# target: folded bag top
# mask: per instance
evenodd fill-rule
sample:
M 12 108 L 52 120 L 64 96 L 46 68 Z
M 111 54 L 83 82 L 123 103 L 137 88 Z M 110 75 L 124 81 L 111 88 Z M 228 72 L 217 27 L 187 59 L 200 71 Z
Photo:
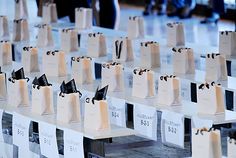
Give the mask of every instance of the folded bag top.
M 47 78 L 45 74 L 42 75 L 42 76 L 38 78 L 36 76 L 32 83 L 33 85 L 44 86 L 52 86 L 52 84 L 48 83 Z
M 64 94 L 79 93 L 81 98 L 82 95 L 81 92 L 77 90 L 75 82 L 75 80 L 73 79 L 67 83 L 64 82 L 66 81 L 63 81 L 60 87 L 60 92 L 61 90 L 60 95 L 60 96 L 64 96 L 62 95 Z
M 18 70 L 17 71 L 13 70 L 11 74 L 12 75 L 10 79 L 11 81 L 11 79 L 16 80 L 27 79 L 27 83 L 29 80 L 29 78 L 27 77 L 25 77 L 24 71 L 23 67 Z
M 236 140 L 236 130 L 231 130 L 230 132 L 229 130 L 228 136 L 231 140 L 232 139 Z
M 101 100 L 105 100 L 106 98 L 107 91 L 108 89 L 108 85 L 104 87 L 99 90 L 99 88 L 97 88 L 95 95 L 93 99 L 94 100 L 96 100 L 100 101 Z

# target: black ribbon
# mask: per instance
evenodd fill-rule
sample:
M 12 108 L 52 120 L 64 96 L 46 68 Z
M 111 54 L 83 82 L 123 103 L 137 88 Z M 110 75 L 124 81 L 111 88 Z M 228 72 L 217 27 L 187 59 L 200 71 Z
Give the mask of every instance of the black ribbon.
M 121 55 L 121 53 L 123 45 L 123 41 L 116 40 L 115 42 L 116 52 L 116 59 L 120 59 Z

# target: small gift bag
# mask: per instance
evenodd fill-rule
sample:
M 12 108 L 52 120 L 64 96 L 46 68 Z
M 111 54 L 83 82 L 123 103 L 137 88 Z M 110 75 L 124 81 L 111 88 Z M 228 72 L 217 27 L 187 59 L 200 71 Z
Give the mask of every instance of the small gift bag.
M 160 59 L 160 51 L 159 44 L 156 42 L 151 41 L 149 42 L 143 42 L 142 41 L 140 50 L 141 56 L 140 54 L 141 63 L 141 67 L 145 68 L 149 68 L 149 69 L 153 68 L 160 67 L 161 64 Z
M 155 89 L 154 72 L 150 70 L 146 69 L 134 69 L 133 74 L 133 83 L 132 92 L 132 96 L 142 98 L 152 97 L 155 96 L 156 92 Z
M 60 87 L 60 92 L 57 98 L 57 120 L 64 123 L 80 122 L 81 118 L 80 111 L 80 97 L 83 95 L 76 89 L 76 85 L 74 79 L 73 79 L 67 83 L 63 82 Z
M 40 115 L 51 114 L 55 113 L 54 112 L 53 103 L 53 90 L 52 85 L 48 83 L 47 79 L 45 74 L 38 78 L 36 76 L 32 83 L 32 112 Z
M 25 72 L 29 72 L 27 73 L 34 72 L 39 72 L 38 54 L 38 49 L 35 47 L 23 47 L 22 58 L 21 57 L 23 67 L 24 67 Z
M 216 84 L 213 82 L 209 84 L 207 83 L 199 85 L 197 91 L 197 110 L 199 114 L 209 114 L 211 115 L 220 114 L 225 112 L 225 106 L 224 97 L 223 93 L 222 88 L 219 84 Z
M 113 54 L 112 57 L 113 61 L 121 62 L 132 61 L 134 60 L 133 49 L 132 45 L 132 41 L 126 37 L 124 38 L 123 39 L 122 37 L 117 39 L 114 41 L 113 48 L 113 52 L 112 50 Z
M 182 23 L 178 22 L 173 22 L 175 23 L 168 23 L 167 26 L 167 46 L 173 47 L 177 46 L 181 46 L 185 45 L 185 40 L 184 29 L 184 25 Z
M 27 19 L 28 17 L 28 13 L 27 4 L 27 0 L 15 0 L 15 19 L 22 19 L 20 18 Z
M 215 54 L 213 53 L 211 54 L 207 54 L 206 59 L 206 67 L 205 80 L 210 82 L 213 81 L 227 80 L 227 73 L 226 60 L 224 56 L 219 54 Z
M 9 29 L 7 16 L 2 16 L 1 14 L 0 19 L 0 40 L 9 40 Z
M 12 46 L 10 42 L 8 41 L 0 41 L 0 66 L 3 66 L 12 64 Z
M 14 71 L 11 73 L 11 77 L 8 80 L 8 104 L 11 106 L 17 107 L 24 106 L 29 106 L 29 100 L 28 87 L 27 83 L 29 80 L 29 78 L 26 78 L 24 75 L 24 69 L 22 68 L 17 71 L 12 70 Z
M 30 38 L 29 35 L 28 21 L 25 19 L 20 19 L 18 20 L 14 20 L 13 23 L 13 41 L 17 42 L 20 41 L 29 41 Z
M 168 75 L 166 76 L 160 76 L 159 80 L 158 81 L 158 94 L 157 92 L 158 98 L 158 104 L 163 105 L 169 106 L 176 105 L 180 105 L 181 103 L 181 97 L 180 90 L 181 90 L 180 86 L 180 82 L 179 78 L 172 75 L 168 76 Z
M 42 21 L 44 23 L 48 24 L 52 23 L 56 23 L 58 19 L 56 4 L 54 3 L 45 3 L 43 6 Z
M 94 97 L 92 98 L 86 98 L 85 106 L 84 123 L 84 129 L 87 130 L 95 131 L 100 130 L 106 130 L 110 129 L 110 125 L 108 108 L 108 104 L 106 100 L 106 95 L 108 88 L 108 86 L 105 87 L 99 90 L 97 89 Z
M 62 77 L 66 76 L 66 64 L 65 53 L 63 51 L 59 51 L 58 50 L 54 51 L 47 51 L 47 52 L 43 54 L 43 71 L 47 76 Z
M 95 58 L 98 57 L 106 56 L 107 53 L 106 42 L 105 36 L 103 34 L 98 32 L 99 33 L 89 33 L 88 36 L 88 45 L 87 52 L 88 56 L 95 57 Z
M 236 54 L 236 32 L 230 31 L 221 31 L 219 34 L 219 53 L 224 55 L 231 56 L 235 56 Z
M 6 74 L 5 73 L 1 71 L 1 66 L 0 69 L 0 100 L 5 100 L 7 96 L 6 81 Z
M 70 52 L 77 51 L 78 49 L 78 33 L 76 29 L 63 29 L 60 31 L 61 41 L 61 50 L 62 50 L 66 52 Z
M 37 25 L 38 29 L 37 42 L 37 46 L 40 47 L 49 47 L 54 45 L 54 43 L 53 39 L 51 26 L 47 24 L 40 24 L 42 25 Z
M 128 36 L 130 39 L 143 38 L 144 38 L 144 20 L 143 18 L 138 16 L 133 16 L 135 17 L 129 17 L 128 24 L 128 31 L 127 29 Z
M 194 74 L 195 72 L 195 63 L 194 58 L 193 49 L 189 48 L 174 48 L 172 49 L 173 53 L 173 69 L 174 73 L 187 74 Z
M 199 129 L 193 128 L 192 131 L 192 158 L 222 158 L 221 140 L 220 131 L 218 130 L 209 129 L 205 128 Z
M 93 14 L 92 9 L 88 8 L 76 8 L 75 11 L 75 25 L 77 29 L 88 29 L 92 28 L 92 20 L 93 16 L 92 18 Z
M 93 83 L 93 79 L 92 62 L 92 58 L 83 56 L 79 57 L 73 57 L 71 58 L 72 66 L 72 78 L 74 78 L 76 82 L 76 83 L 83 84 L 89 84 Z
M 102 82 L 102 86 L 108 85 L 109 87 L 109 91 L 123 91 L 124 89 L 124 70 L 123 66 L 119 63 L 113 62 L 109 63 L 106 63 L 102 65 L 102 76 L 101 80 Z
M 236 156 L 236 132 L 235 130 L 231 130 L 228 135 L 227 142 L 227 157 L 230 158 L 235 158 Z

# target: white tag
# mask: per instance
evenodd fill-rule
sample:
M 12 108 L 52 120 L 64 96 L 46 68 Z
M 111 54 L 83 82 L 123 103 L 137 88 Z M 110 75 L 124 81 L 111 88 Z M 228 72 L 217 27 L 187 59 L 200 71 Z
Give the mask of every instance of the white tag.
M 191 125 L 192 123 L 192 128 L 201 128 L 206 127 L 207 128 L 211 128 L 213 124 L 213 121 L 212 120 L 202 119 L 197 116 L 193 116 L 191 120 L 192 121 Z
M 13 116 L 13 144 L 19 147 L 19 150 L 23 150 L 28 153 L 24 153 L 24 157 L 25 156 L 29 157 L 29 127 L 31 120 L 28 118 L 17 113 L 14 113 Z
M 110 97 L 110 103 L 112 104 L 109 104 L 109 110 L 110 120 L 111 124 L 114 124 L 122 127 L 126 127 L 126 117 L 125 112 L 126 114 L 125 108 L 125 104 L 126 104 L 124 99 L 121 99 L 112 97 L 111 99 Z
M 165 111 L 162 111 L 161 127 L 162 143 L 166 144 L 165 143 L 174 145 L 179 147 L 184 148 L 184 116 L 183 114 L 179 114 L 174 112 L 163 110 Z
M 84 154 L 83 139 L 83 134 L 81 133 L 66 129 L 64 131 L 64 158 L 70 158 L 75 157 L 84 158 Z
M 57 126 L 42 122 L 39 122 L 39 138 L 41 154 L 49 158 L 59 158 L 57 143 L 56 134 L 56 127 Z
M 140 134 L 148 138 L 153 140 L 157 140 L 157 113 L 156 108 L 152 107 L 148 107 L 144 105 L 139 104 L 135 104 L 134 109 L 134 127 L 135 131 L 136 131 Z
M 191 91 L 190 82 L 187 80 L 181 79 L 181 95 L 184 100 L 191 101 Z
M 3 111 L 4 110 L 0 109 L 0 142 L 4 142 L 2 130 L 2 121 Z M 1 155 L 0 154 L 0 156 L 1 156 Z

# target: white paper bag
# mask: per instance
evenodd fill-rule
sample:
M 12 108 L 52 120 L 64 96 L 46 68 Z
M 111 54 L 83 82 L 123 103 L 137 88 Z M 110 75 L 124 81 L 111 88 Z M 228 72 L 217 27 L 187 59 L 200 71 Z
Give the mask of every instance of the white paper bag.
M 187 74 L 194 74 L 195 72 L 195 63 L 194 58 L 193 49 L 189 48 L 174 48 L 172 49 L 173 53 L 173 69 L 174 73 Z
M 144 69 L 135 69 L 133 72 L 133 83 L 132 92 L 132 96 L 142 98 L 152 97 L 155 96 L 156 92 L 155 89 L 154 72 L 150 70 Z
M 65 53 L 62 51 L 48 51 L 45 53 L 43 53 L 43 72 L 48 76 L 58 77 L 62 77 L 66 76 L 66 64 Z
M 76 29 L 63 29 L 60 31 L 61 41 L 61 50 L 63 50 L 67 52 L 71 52 L 79 50 L 78 49 L 78 33 Z
M 87 55 L 91 57 L 96 57 L 94 58 L 99 57 L 106 56 L 107 52 L 106 44 L 106 40 L 105 36 L 101 33 L 97 32 L 99 33 L 89 33 L 88 36 L 87 54 Z
M 53 90 L 52 86 L 42 86 L 32 85 L 32 112 L 41 115 L 45 115 L 52 114 L 54 113 L 53 100 Z
M 133 49 L 132 45 L 132 41 L 126 37 L 124 38 L 120 37 L 120 38 L 115 39 L 114 43 L 113 48 L 112 60 L 115 61 L 121 62 L 132 61 L 134 60 Z
M 70 93 L 72 94 L 68 94 L 58 95 L 57 100 L 57 120 L 64 123 L 69 123 L 80 122 L 80 94 L 78 93 Z
M 172 76 L 161 76 L 158 81 L 158 94 L 157 92 L 158 98 L 158 104 L 163 105 L 169 106 L 176 105 L 180 105 L 181 103 L 181 98 L 180 89 L 181 91 L 180 85 L 181 87 L 179 78 L 171 75 Z
M 18 20 L 14 20 L 13 23 L 13 41 L 17 42 L 20 41 L 29 41 L 30 38 L 29 35 L 28 21 L 25 19 L 20 19 Z
M 102 66 L 102 77 L 101 79 L 102 83 L 102 87 L 109 85 L 109 91 L 123 91 L 124 89 L 124 70 L 123 66 L 119 63 L 113 62 L 109 63 L 104 63 Z
M 6 74 L 2 72 L 1 71 L 0 69 L 0 100 L 4 100 L 7 99 L 7 90 L 6 85 L 7 87 L 6 82 Z
M 22 19 L 20 18 L 27 19 L 28 17 L 28 13 L 27 4 L 27 0 L 15 0 L 15 19 Z
M 128 24 L 128 31 L 127 29 L 128 37 L 131 39 L 140 38 L 144 38 L 144 19 L 141 17 L 135 16 L 133 17 L 129 17 Z
M 29 106 L 29 97 L 28 90 L 27 79 L 21 79 L 19 80 L 14 80 L 8 81 L 8 104 L 11 106 L 18 107 L 25 106 Z
M 177 46 L 181 46 L 185 45 L 185 41 L 184 26 L 182 23 L 178 22 L 173 22 L 175 23 L 168 23 L 167 26 L 167 46 L 173 47 Z
M 224 113 L 225 111 L 225 106 L 224 97 L 222 89 L 222 87 L 213 83 L 210 84 L 206 83 L 207 84 L 202 84 L 198 86 L 197 93 L 197 109 L 199 114 L 208 114 L 212 115 Z
M 12 46 L 10 42 L 8 41 L 0 41 L 0 66 L 3 66 L 12 64 Z
M 38 48 L 39 47 L 49 47 L 54 45 L 54 43 L 53 39 L 51 26 L 47 24 L 44 24 L 36 26 L 38 27 L 37 43 Z
M 230 31 L 221 31 L 219 34 L 219 53 L 224 55 L 231 56 L 235 56 L 236 54 L 236 32 Z
M 211 81 L 227 80 L 227 72 L 226 61 L 225 57 L 219 54 L 207 54 L 206 59 L 206 69 L 205 80 L 210 82 Z
M 75 27 L 78 29 L 90 29 L 92 26 L 93 14 L 92 9 L 88 8 L 76 8 L 75 11 Z
M 97 100 L 92 101 L 92 99 L 88 98 L 87 97 L 85 105 L 84 122 L 84 126 L 85 130 L 106 130 L 110 129 L 110 125 L 108 109 L 108 105 L 106 100 L 97 101 Z
M 228 137 L 227 138 L 227 157 L 230 158 L 235 158 L 236 156 L 236 139 L 235 139 Z
M 35 47 L 24 47 L 23 49 L 21 61 L 24 68 L 25 72 L 39 72 L 38 54 L 38 49 Z
M 147 69 L 153 68 L 160 67 L 161 63 L 160 62 L 160 51 L 159 44 L 156 42 L 150 41 L 152 42 L 143 42 L 141 43 L 140 54 L 141 63 L 140 66 L 144 68 L 149 68 Z
M 3 109 L 0 109 L 0 143 L 3 143 L 4 142 L 4 138 L 3 138 L 3 131 L 2 131 L 2 120 L 3 120 L 3 117 L 2 116 L 3 116 L 3 113 L 4 112 Z M 0 149 L 0 153 L 3 152 L 4 150 L 3 151 Z M 1 146 L 1 148 L 4 146 Z M 3 156 L 0 154 L 0 156 Z M 3 145 L 1 144 L 1 145 Z
M 45 3 L 43 6 L 42 21 L 44 23 L 48 24 L 52 23 L 56 23 L 58 19 L 56 4 L 54 3 Z
M 71 77 L 75 79 L 76 83 L 83 84 L 89 84 L 93 83 L 93 71 L 92 66 L 93 68 L 92 62 L 92 58 L 88 57 L 87 57 L 81 56 L 83 57 L 72 57 L 72 72 Z
M 221 139 L 219 130 L 210 130 L 210 131 L 207 129 L 199 129 L 193 128 L 192 131 L 192 158 L 222 158 Z
M 7 16 L 2 16 L 1 14 L 0 19 L 0 40 L 9 40 L 9 31 L 8 20 Z

